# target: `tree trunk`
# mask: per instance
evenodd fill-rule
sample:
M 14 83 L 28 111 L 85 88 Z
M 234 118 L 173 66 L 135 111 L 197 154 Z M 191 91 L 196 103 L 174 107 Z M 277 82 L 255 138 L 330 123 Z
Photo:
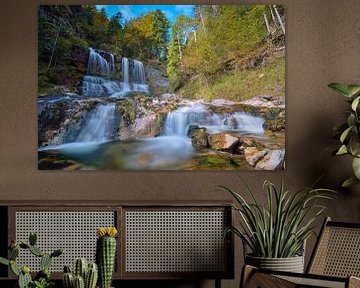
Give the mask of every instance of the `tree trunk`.
M 47 69 L 47 71 L 49 70 L 51 65 L 54 54 L 55 49 L 57 44 L 57 41 L 59 36 L 60 30 L 60 26 L 59 29 L 58 29 L 54 45 L 53 47 L 51 56 L 49 62 Z
M 179 52 L 180 64 L 181 68 L 183 66 L 182 59 L 182 54 L 181 45 L 179 33 L 177 33 L 178 47 Z
M 270 36 L 271 36 L 271 32 L 269 24 L 267 17 L 265 13 L 263 13 L 264 19 L 266 26 L 267 31 Z
M 272 9 L 271 5 L 269 5 L 270 10 L 271 14 L 275 29 L 279 28 L 278 27 L 277 20 L 276 22 L 275 16 Z
M 284 23 L 283 23 L 280 15 L 276 7 L 276 5 L 273 5 L 274 9 L 274 10 L 276 14 L 282 30 L 285 35 L 285 28 Z
M 206 32 L 205 22 L 204 19 L 202 7 L 203 6 L 199 5 L 199 14 L 202 26 L 203 31 Z

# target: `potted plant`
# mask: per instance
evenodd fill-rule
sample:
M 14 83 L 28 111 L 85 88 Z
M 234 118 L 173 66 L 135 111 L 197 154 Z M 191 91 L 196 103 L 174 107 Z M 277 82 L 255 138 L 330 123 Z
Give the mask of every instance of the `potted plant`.
M 49 288 L 54 286 L 54 282 L 50 280 L 51 273 L 50 272 L 50 266 L 54 257 L 58 257 L 64 253 L 64 249 L 58 249 L 50 253 L 46 253 L 41 250 L 36 244 L 37 240 L 37 235 L 34 233 L 30 233 L 29 239 L 29 243 L 22 242 L 16 243 L 12 243 L 9 249 L 8 254 L 8 259 L 0 257 L 0 263 L 5 265 L 10 266 L 11 271 L 18 277 L 18 288 Z M 32 279 L 30 268 L 26 265 L 20 266 L 16 261 L 20 253 L 20 249 L 27 250 L 35 256 L 40 258 L 40 266 L 41 270 L 36 274 L 34 279 Z
M 343 182 L 342 186 L 347 187 L 360 182 L 360 109 L 359 105 L 360 97 L 360 85 L 345 85 L 338 83 L 332 83 L 327 86 L 329 87 L 341 95 L 347 98 L 347 102 L 350 104 L 351 108 L 347 113 L 347 121 L 335 127 L 334 128 L 340 141 L 339 146 L 334 153 L 336 155 L 350 155 L 352 158 L 352 166 L 354 174 L 354 177 L 352 177 Z
M 232 232 L 241 238 L 245 247 L 249 249 L 250 253 L 245 254 L 245 263 L 253 266 L 272 270 L 296 272 L 302 273 L 304 268 L 304 248 L 305 242 L 314 231 L 316 219 L 324 213 L 326 207 L 318 204 L 318 200 L 323 199 L 331 199 L 331 195 L 334 191 L 326 189 L 305 188 L 295 193 L 291 193 L 285 190 L 282 184 L 279 189 L 269 181 L 265 181 L 264 185 L 267 195 L 267 201 L 266 206 L 261 205 L 256 199 L 249 187 L 244 183 L 247 193 L 250 197 L 252 201 L 246 201 L 241 195 L 226 187 L 220 186 L 230 193 L 235 199 L 236 203 L 233 207 L 240 215 L 239 227 L 229 227 L 226 232 Z

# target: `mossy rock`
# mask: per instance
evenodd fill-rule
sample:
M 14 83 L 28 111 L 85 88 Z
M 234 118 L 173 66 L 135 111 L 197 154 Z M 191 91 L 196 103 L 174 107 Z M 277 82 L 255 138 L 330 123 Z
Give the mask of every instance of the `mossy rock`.
M 285 119 L 283 118 L 279 118 L 277 119 L 268 119 L 264 122 L 263 127 L 265 130 L 269 130 L 275 132 L 283 130 L 285 130 Z

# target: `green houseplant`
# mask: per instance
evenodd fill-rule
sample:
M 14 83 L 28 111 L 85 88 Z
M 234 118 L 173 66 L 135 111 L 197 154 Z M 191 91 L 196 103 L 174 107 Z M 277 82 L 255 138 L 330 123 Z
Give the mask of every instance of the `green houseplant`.
M 360 99 L 360 85 L 346 85 L 338 83 L 332 83 L 327 86 L 332 89 L 341 95 L 347 98 L 347 102 L 349 103 L 351 107 L 347 114 L 347 121 L 335 127 L 334 129 L 337 133 L 340 144 L 334 153 L 336 155 L 350 155 L 352 158 L 352 165 L 354 176 L 346 180 L 342 185 L 343 187 L 347 187 L 360 182 L 360 109 L 359 105 Z
M 0 263 L 5 265 L 10 266 L 11 271 L 18 277 L 18 288 L 50 288 L 55 284 L 50 279 L 50 266 L 54 257 L 57 257 L 63 254 L 63 249 L 58 249 L 50 253 L 46 253 L 41 250 L 36 244 L 37 240 L 37 235 L 34 233 L 30 233 L 29 239 L 29 243 L 20 242 L 18 243 L 13 243 L 9 249 L 8 254 L 8 259 L 0 257 Z M 27 265 L 19 266 L 16 262 L 17 258 L 19 255 L 20 249 L 28 250 L 32 254 L 40 258 L 40 264 L 41 270 L 36 274 L 33 280 L 30 273 L 30 269 Z
M 303 272 L 304 262 L 304 243 L 314 232 L 315 224 L 316 220 L 324 213 L 326 207 L 318 204 L 318 200 L 325 199 L 332 199 L 331 195 L 334 191 L 326 189 L 305 188 L 295 193 L 290 193 L 290 191 L 285 191 L 283 183 L 279 189 L 269 181 L 264 181 L 264 186 L 267 196 L 267 202 L 265 206 L 260 204 L 249 187 L 243 180 L 246 192 L 252 201 L 246 201 L 244 197 L 230 189 L 221 185 L 221 188 L 229 192 L 234 198 L 236 203 L 232 206 L 238 213 L 240 217 L 239 223 L 240 227 L 229 227 L 225 233 L 232 232 L 241 238 L 245 247 L 248 247 L 251 252 L 245 255 L 245 263 L 254 266 L 274 270 L 282 270 L 294 272 Z

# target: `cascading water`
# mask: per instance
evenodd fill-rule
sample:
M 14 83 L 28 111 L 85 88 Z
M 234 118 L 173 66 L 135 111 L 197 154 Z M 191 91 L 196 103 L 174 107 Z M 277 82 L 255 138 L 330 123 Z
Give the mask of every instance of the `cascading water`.
M 117 114 L 115 104 L 111 103 L 112 104 L 100 104 L 96 107 L 94 111 L 90 112 L 90 114 L 85 123 L 85 125 L 78 136 L 75 142 L 102 142 L 107 141 L 113 139 L 113 136 L 115 128 Z
M 144 66 L 142 62 L 137 60 L 133 60 L 133 82 L 136 84 L 145 84 L 145 71 Z
M 87 73 L 88 75 L 101 76 L 111 76 L 115 71 L 115 59 L 113 54 L 109 53 L 110 61 L 106 60 L 102 55 L 92 48 L 89 48 L 89 58 L 88 62 Z
M 122 66 L 123 82 L 125 84 L 129 84 L 129 59 L 125 57 L 123 57 L 122 60 Z
M 204 104 L 196 103 L 181 107 L 178 109 L 169 113 L 166 118 L 164 126 L 164 135 L 167 136 L 175 135 L 180 136 L 186 136 L 190 125 L 198 125 L 207 128 L 208 131 L 213 132 L 229 131 L 242 133 L 245 134 L 262 134 L 264 131 L 262 126 L 265 120 L 261 117 L 251 115 L 244 112 L 238 112 L 230 114 L 222 114 L 209 112 Z
M 108 96 L 116 98 L 123 97 L 132 92 L 141 92 L 148 93 L 149 91 L 148 85 L 145 84 L 145 71 L 143 63 L 138 60 L 134 60 L 123 57 L 121 67 L 123 79 L 122 82 L 113 79 L 116 74 L 115 61 L 115 57 L 112 53 L 100 52 L 92 48 L 89 48 L 89 58 L 88 62 L 87 75 L 84 76 L 82 87 L 82 95 L 90 97 L 95 97 Z

